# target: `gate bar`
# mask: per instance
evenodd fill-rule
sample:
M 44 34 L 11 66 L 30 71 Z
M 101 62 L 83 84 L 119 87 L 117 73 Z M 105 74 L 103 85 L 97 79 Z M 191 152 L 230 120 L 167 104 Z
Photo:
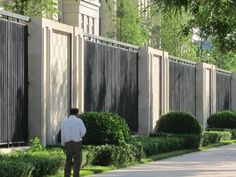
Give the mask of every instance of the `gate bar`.
M 30 21 L 30 17 L 21 15 L 14 13 L 3 10 L 0 10 L 0 15 L 6 16 L 7 18 L 10 17 L 15 19 L 24 21 L 29 22 Z

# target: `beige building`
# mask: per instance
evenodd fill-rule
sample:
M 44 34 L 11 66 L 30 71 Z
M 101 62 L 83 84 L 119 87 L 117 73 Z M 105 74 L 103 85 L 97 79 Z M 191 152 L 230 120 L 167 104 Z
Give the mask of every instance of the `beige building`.
M 60 17 L 59 21 L 66 24 L 79 27 L 79 28 L 83 29 L 83 32 L 92 34 L 97 35 L 99 35 L 99 12 L 100 4 L 99 0 L 82 0 L 78 1 L 74 0 L 61 0 L 60 5 L 60 9 L 62 13 Z

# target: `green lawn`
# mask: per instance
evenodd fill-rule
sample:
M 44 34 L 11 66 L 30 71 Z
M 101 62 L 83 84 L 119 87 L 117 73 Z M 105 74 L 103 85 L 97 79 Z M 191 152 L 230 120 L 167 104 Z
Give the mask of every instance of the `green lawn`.
M 163 153 L 151 156 L 145 159 L 142 159 L 141 163 L 146 163 L 154 161 L 168 158 L 172 157 L 189 153 L 198 151 L 202 151 L 215 147 L 236 143 L 236 140 L 228 140 L 218 143 L 212 144 L 208 146 L 200 148 L 200 149 L 182 150 L 175 151 L 166 153 Z M 81 176 L 86 176 L 95 174 L 100 173 L 107 171 L 111 171 L 112 170 L 117 169 L 117 167 L 111 166 L 87 166 L 81 170 Z M 46 177 L 63 177 L 63 170 L 61 170 L 57 175 L 49 176 Z M 128 164 L 124 166 L 123 167 L 134 165 L 136 164 Z

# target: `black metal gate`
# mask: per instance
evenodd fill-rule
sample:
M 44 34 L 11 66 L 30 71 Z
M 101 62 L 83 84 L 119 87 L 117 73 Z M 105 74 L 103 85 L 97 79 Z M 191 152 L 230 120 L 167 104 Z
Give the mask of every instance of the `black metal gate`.
M 231 108 L 231 73 L 223 70 L 217 69 L 216 76 L 216 108 L 217 112 L 220 111 L 226 110 L 230 110 Z
M 169 96 L 170 110 L 175 111 L 180 111 L 189 113 L 195 116 L 196 114 L 196 63 L 194 62 L 188 61 L 174 57 L 170 56 L 169 73 L 170 80 L 169 83 L 169 92 L 170 90 Z
M 138 132 L 138 53 L 136 48 L 130 47 L 126 45 L 122 46 L 119 42 L 115 41 L 111 41 L 107 42 L 107 39 L 99 37 L 91 36 L 85 42 L 84 52 L 85 60 L 85 90 L 84 94 L 85 100 L 85 111 L 101 111 L 110 112 L 118 114 L 126 120 L 132 132 Z
M 28 41 L 28 27 L 22 24 L 2 19 L 0 19 L 0 144 L 6 144 L 23 143 L 27 141 L 28 129 L 28 110 L 27 106 L 28 102 L 27 77 L 27 69 Z

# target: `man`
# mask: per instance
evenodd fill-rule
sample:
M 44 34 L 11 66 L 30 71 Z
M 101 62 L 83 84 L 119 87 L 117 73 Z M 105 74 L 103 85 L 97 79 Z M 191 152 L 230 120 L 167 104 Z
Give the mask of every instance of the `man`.
M 79 174 L 82 161 L 82 139 L 86 132 L 86 130 L 85 126 L 83 122 L 80 118 L 77 117 L 79 112 L 79 110 L 75 108 L 74 108 L 70 110 L 70 116 L 65 120 L 61 123 L 61 143 L 64 147 L 64 149 L 66 156 L 66 161 L 64 173 L 64 177 L 70 177 L 72 165 L 73 165 L 74 173 L 73 177 L 79 177 Z

